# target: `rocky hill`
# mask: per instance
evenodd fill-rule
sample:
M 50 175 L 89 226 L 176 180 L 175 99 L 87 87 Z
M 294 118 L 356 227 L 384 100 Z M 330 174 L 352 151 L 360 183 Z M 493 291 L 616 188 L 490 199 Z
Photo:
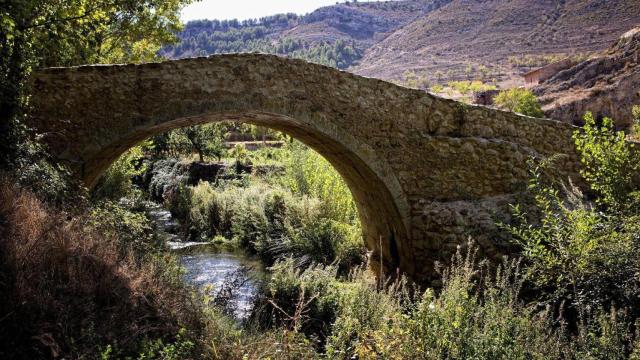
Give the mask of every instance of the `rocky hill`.
M 589 110 L 597 116 L 607 116 L 616 120 L 616 125 L 621 128 L 625 128 L 632 124 L 632 116 L 631 109 L 633 105 L 640 104 L 640 26 L 627 32 L 603 55 L 586 60 L 573 67 L 559 73 L 539 86 L 535 90 L 540 99 L 547 116 L 554 118 L 561 119 L 578 124 L 582 123 L 581 116 Z
M 233 20 L 226 21 L 208 20 L 192 21 L 186 24 L 184 31 L 179 35 L 180 43 L 162 50 L 162 55 L 172 58 L 180 58 L 232 52 L 251 52 L 256 51 L 296 57 L 340 68 L 346 68 L 356 63 L 368 48 L 381 41 L 394 31 L 427 13 L 447 4 L 450 0 L 405 0 L 403 1 L 363 2 L 344 3 L 321 8 L 305 16 L 298 16 L 294 14 L 281 14 L 254 20 L 241 21 Z
M 353 69 L 356 73 L 388 79 L 398 78 L 407 69 L 423 70 L 435 81 L 437 72 L 442 72 L 447 79 L 462 79 L 484 71 L 487 78 L 496 78 L 500 81 L 518 79 L 519 74 L 533 67 L 540 66 L 563 57 L 587 54 L 606 49 L 617 37 L 640 22 L 640 1 L 635 0 L 470 0 L 454 0 L 399 29 L 382 41 L 366 51 L 360 65 Z
M 251 21 L 195 21 L 187 24 L 184 32 L 180 34 L 181 42 L 175 46 L 163 49 L 163 55 L 173 58 L 199 56 L 217 53 L 257 51 L 300 58 L 348 70 L 363 75 L 402 82 L 408 70 L 423 79 L 425 83 L 445 83 L 451 80 L 478 79 L 497 82 L 505 86 L 519 85 L 520 75 L 530 69 L 569 56 L 581 59 L 605 49 L 622 34 L 640 23 L 640 0 L 400 0 L 376 2 L 349 2 L 321 8 L 307 15 L 279 15 Z

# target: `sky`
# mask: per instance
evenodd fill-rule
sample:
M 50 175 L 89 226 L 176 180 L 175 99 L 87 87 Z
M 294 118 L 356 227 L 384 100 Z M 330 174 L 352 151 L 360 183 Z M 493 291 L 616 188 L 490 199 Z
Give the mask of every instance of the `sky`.
M 306 14 L 320 7 L 335 4 L 338 0 L 201 0 L 190 5 L 184 8 L 181 15 L 181 19 L 185 22 L 198 19 L 235 19 L 242 20 L 252 18 L 257 18 L 280 13 L 289 13 Z

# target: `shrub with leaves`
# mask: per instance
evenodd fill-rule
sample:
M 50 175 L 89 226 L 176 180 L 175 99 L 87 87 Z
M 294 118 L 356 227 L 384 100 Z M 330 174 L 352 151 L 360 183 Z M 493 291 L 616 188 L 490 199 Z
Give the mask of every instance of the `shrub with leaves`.
M 152 252 L 159 250 L 162 245 L 154 233 L 154 229 L 150 220 L 141 212 L 137 212 L 113 202 L 105 202 L 91 208 L 87 222 L 88 228 L 101 233 L 107 236 L 118 240 L 117 242 L 119 250 L 124 253 L 131 250 L 139 257 Z
M 574 138 L 583 164 L 582 174 L 596 197 L 590 200 L 572 185 L 565 186 L 542 175 L 548 162 L 536 163 L 532 161 L 532 179 L 529 186 L 533 197 L 533 207 L 514 206 L 514 212 L 517 225 L 506 227 L 520 246 L 526 263 L 528 280 L 535 286 L 537 300 L 553 306 L 554 311 L 564 311 L 568 321 L 574 326 L 587 317 L 595 322 L 586 327 L 595 327 L 606 333 L 608 327 L 630 327 L 640 315 L 640 281 L 637 276 L 640 272 L 640 232 L 636 190 L 632 176 L 638 169 L 637 158 L 621 132 L 614 132 L 611 119 L 604 119 L 601 127 L 597 126 L 592 116 L 587 113 L 585 130 L 575 132 Z M 627 314 L 610 323 L 598 325 L 595 313 L 610 310 L 618 314 Z M 623 341 L 625 352 L 632 345 Z
M 334 267 L 315 266 L 301 272 L 291 260 L 277 263 L 273 268 L 271 283 L 267 285 L 258 318 L 262 323 L 305 334 L 315 344 L 317 355 L 333 359 L 575 359 L 624 359 L 632 349 L 634 334 L 627 322 L 620 320 L 628 316 L 623 312 L 594 310 L 581 315 L 579 327 L 573 332 L 563 325 L 562 319 L 556 319 L 550 309 L 527 304 L 521 300 L 521 292 L 527 278 L 517 260 L 506 260 L 496 269 L 486 263 L 475 261 L 475 246 L 469 246 L 466 253 L 459 249 L 450 266 L 442 270 L 443 286 L 438 292 L 431 289 L 419 290 L 403 279 L 381 282 L 365 269 L 355 269 L 346 280 L 337 278 Z
M 294 194 L 307 195 L 321 199 L 323 208 L 328 218 L 342 222 L 352 224 L 358 223 L 358 215 L 355 203 L 352 197 L 351 192 L 339 173 L 335 170 L 331 164 L 319 154 L 298 142 L 288 144 L 288 151 L 289 157 L 285 161 L 286 173 L 284 179 L 284 185 L 290 188 Z
M 142 175 L 146 170 L 141 161 L 144 155 L 141 146 L 136 146 L 129 149 L 114 162 L 105 172 L 94 189 L 92 194 L 95 199 L 107 199 L 116 200 L 131 195 L 134 191 L 134 187 L 132 183 L 132 177 Z
M 633 116 L 632 132 L 635 137 L 640 136 L 640 105 L 634 105 L 632 108 L 632 118 Z
M 141 343 L 160 340 L 168 352 L 171 346 L 178 346 L 187 357 L 193 357 L 204 348 L 199 337 L 203 331 L 203 316 L 201 308 L 182 279 L 182 273 L 176 259 L 169 254 L 160 255 L 156 252 L 138 251 L 137 245 L 148 239 L 149 231 L 144 220 L 114 206 L 72 217 L 57 209 L 48 207 L 28 192 L 6 184 L 0 184 L 0 218 L 4 219 L 0 231 L 0 311 L 3 315 L 0 328 L 0 359 L 96 358 L 98 354 L 120 358 L 137 355 L 145 346 Z M 180 345 L 181 339 L 193 343 L 193 348 Z M 188 329 L 175 338 L 182 327 Z
M 194 187 L 180 186 L 168 197 L 169 207 L 174 215 L 182 221 L 191 240 L 208 241 L 220 236 L 225 237 L 232 243 L 258 256 L 269 266 L 279 259 L 290 257 L 294 258 L 298 267 L 308 267 L 315 263 L 326 264 L 336 263 L 342 273 L 348 272 L 349 268 L 362 262 L 365 255 L 362 239 L 356 226 L 327 218 L 321 201 L 307 196 L 297 196 L 288 191 L 277 186 L 272 186 L 255 179 L 249 186 L 241 187 L 231 184 L 215 186 L 203 181 Z
M 499 108 L 533 117 L 543 117 L 544 115 L 536 96 L 530 90 L 518 88 L 513 88 L 499 93 L 495 98 L 494 102 Z
M 577 149 L 580 154 L 583 167 L 581 174 L 589 184 L 591 188 L 598 195 L 596 200 L 600 205 L 608 207 L 612 210 L 623 210 L 628 207 L 637 187 L 633 180 L 633 176 L 637 174 L 640 169 L 640 159 L 625 140 L 624 132 L 615 132 L 613 121 L 609 118 L 603 118 L 602 123 L 597 125 L 592 113 L 587 113 L 584 117 L 585 123 L 583 130 L 575 133 L 574 138 Z

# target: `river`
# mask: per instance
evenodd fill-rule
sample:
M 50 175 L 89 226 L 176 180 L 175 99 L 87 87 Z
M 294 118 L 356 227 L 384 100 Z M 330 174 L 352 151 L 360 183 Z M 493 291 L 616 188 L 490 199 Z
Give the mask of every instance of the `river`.
M 247 318 L 251 312 L 260 279 L 264 276 L 264 271 L 259 261 L 252 259 L 241 251 L 233 251 L 222 249 L 208 243 L 183 241 L 179 234 L 179 224 L 172 216 L 170 212 L 157 203 L 148 202 L 145 207 L 149 217 L 156 225 L 157 233 L 164 241 L 167 247 L 178 254 L 181 264 L 186 269 L 185 279 L 196 287 L 202 292 L 206 292 L 213 298 L 221 298 L 220 292 L 230 295 L 228 307 L 236 319 L 241 321 Z M 228 286 L 235 279 L 235 286 Z M 226 289 L 233 289 L 228 294 Z

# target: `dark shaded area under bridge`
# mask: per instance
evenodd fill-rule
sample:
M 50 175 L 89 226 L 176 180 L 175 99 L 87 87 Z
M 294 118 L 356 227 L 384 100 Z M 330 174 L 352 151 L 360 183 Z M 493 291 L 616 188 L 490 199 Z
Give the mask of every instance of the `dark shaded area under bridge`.
M 44 69 L 33 75 L 34 86 L 32 127 L 42 133 L 54 156 L 67 165 L 89 186 L 93 186 L 107 167 L 127 149 L 150 136 L 177 128 L 209 122 L 231 120 L 265 126 L 291 135 L 322 154 L 345 179 L 357 203 L 366 245 L 372 252 L 375 263 L 383 263 L 386 270 L 398 268 L 422 283 L 434 277 L 434 261 L 447 261 L 461 243 L 465 245 L 470 235 L 479 244 L 483 256 L 497 257 L 506 245 L 496 235 L 495 218 L 509 215 L 507 207 L 521 191 L 528 177 L 526 161 L 532 156 L 544 158 L 554 154 L 565 154 L 557 164 L 561 176 L 577 178 L 578 163 L 571 135 L 575 127 L 556 121 L 532 118 L 479 106 L 471 106 L 379 80 L 362 77 L 320 65 L 268 55 L 238 54 L 179 60 L 137 65 L 102 65 Z

